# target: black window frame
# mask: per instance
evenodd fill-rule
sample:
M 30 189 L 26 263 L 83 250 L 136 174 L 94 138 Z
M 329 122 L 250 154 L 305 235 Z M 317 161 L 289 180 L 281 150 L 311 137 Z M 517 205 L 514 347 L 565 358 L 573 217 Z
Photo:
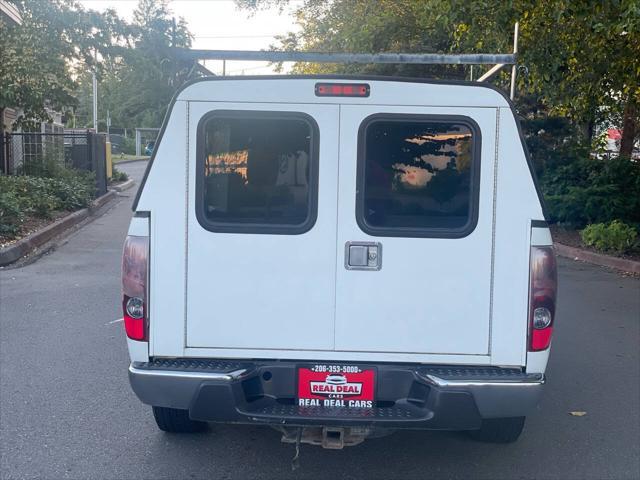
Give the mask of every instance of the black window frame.
M 319 154 L 319 126 L 313 117 L 307 113 L 295 111 L 234 110 L 226 110 L 220 109 L 210 111 L 203 115 L 198 124 L 196 136 L 196 177 L 195 210 L 197 220 L 202 227 L 210 232 L 221 233 L 302 235 L 312 229 L 317 220 L 318 200 Z M 302 120 L 309 126 L 311 135 L 309 158 L 309 198 L 306 221 L 300 224 L 286 224 L 238 222 L 222 222 L 209 219 L 206 214 L 205 207 L 205 129 L 208 121 L 214 118 L 230 119 L 291 120 Z
M 472 118 L 462 115 L 383 113 L 376 113 L 366 117 L 361 123 L 358 131 L 356 193 L 356 221 L 360 229 L 366 234 L 376 237 L 440 238 L 448 238 L 453 239 L 466 237 L 474 231 L 478 222 L 482 140 L 480 127 Z M 378 121 L 434 123 L 452 123 L 464 125 L 470 129 L 472 136 L 472 142 L 471 151 L 472 155 L 470 179 L 470 216 L 466 224 L 460 228 L 439 228 L 431 227 L 427 228 L 405 227 L 380 227 L 369 225 L 366 221 L 364 213 L 365 203 L 365 195 L 366 137 L 369 126 Z

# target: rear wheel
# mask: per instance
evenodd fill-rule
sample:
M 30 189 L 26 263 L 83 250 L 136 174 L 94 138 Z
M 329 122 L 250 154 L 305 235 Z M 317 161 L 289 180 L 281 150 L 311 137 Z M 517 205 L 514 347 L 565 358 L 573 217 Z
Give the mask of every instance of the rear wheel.
M 158 427 L 165 432 L 176 433 L 191 433 L 204 431 L 207 427 L 207 423 L 198 421 L 191 420 L 189 417 L 188 410 L 175 409 L 171 408 L 153 406 L 153 414 Z
M 525 417 L 514 417 L 510 418 L 484 419 L 480 429 L 467 432 L 474 439 L 480 441 L 494 443 L 511 443 L 516 441 L 519 437 L 523 430 L 525 422 Z

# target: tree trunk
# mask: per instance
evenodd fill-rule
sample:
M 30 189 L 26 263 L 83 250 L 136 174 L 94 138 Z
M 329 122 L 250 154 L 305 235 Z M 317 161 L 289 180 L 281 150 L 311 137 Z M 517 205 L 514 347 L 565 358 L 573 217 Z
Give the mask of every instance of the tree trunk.
M 630 158 L 632 153 L 635 139 L 639 132 L 638 117 L 638 107 L 632 93 L 625 106 L 623 114 L 623 119 L 622 132 L 619 156 Z
M 585 121 L 579 125 L 580 130 L 585 144 L 590 145 L 592 144 L 595 128 L 595 117 L 592 113 L 589 118 Z
M 592 135 L 592 123 L 589 121 L 582 123 L 579 126 L 583 141 L 587 144 L 591 145 Z

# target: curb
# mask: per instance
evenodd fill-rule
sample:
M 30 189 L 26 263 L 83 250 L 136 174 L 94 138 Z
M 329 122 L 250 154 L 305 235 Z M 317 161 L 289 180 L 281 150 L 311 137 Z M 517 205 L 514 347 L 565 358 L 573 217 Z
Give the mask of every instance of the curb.
M 130 179 L 120 184 L 114 185 L 113 184 L 111 188 L 117 192 L 121 192 L 126 190 L 134 186 L 135 182 L 131 179 Z
M 588 251 L 578 248 L 569 246 L 554 242 L 554 246 L 558 255 L 565 257 L 619 270 L 632 273 L 640 274 L 640 262 L 611 256 Z
M 113 199 L 116 195 L 116 191 L 110 190 L 104 195 L 95 199 L 90 207 L 74 212 L 54 222 L 9 246 L 0 250 L 0 268 L 15 262 L 26 255 L 30 253 L 47 242 L 68 230 L 94 214 Z
M 149 161 L 150 157 L 142 159 L 136 159 L 117 161 L 119 162 L 113 162 L 113 165 L 117 167 L 117 165 L 125 164 L 129 163 L 140 162 L 144 162 Z

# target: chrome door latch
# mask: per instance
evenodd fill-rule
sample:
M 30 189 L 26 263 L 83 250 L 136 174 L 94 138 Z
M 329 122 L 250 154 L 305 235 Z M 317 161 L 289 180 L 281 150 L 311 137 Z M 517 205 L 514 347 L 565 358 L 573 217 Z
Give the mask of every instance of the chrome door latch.
M 345 247 L 345 268 L 349 270 L 381 270 L 382 252 L 382 244 L 378 242 L 346 242 Z

